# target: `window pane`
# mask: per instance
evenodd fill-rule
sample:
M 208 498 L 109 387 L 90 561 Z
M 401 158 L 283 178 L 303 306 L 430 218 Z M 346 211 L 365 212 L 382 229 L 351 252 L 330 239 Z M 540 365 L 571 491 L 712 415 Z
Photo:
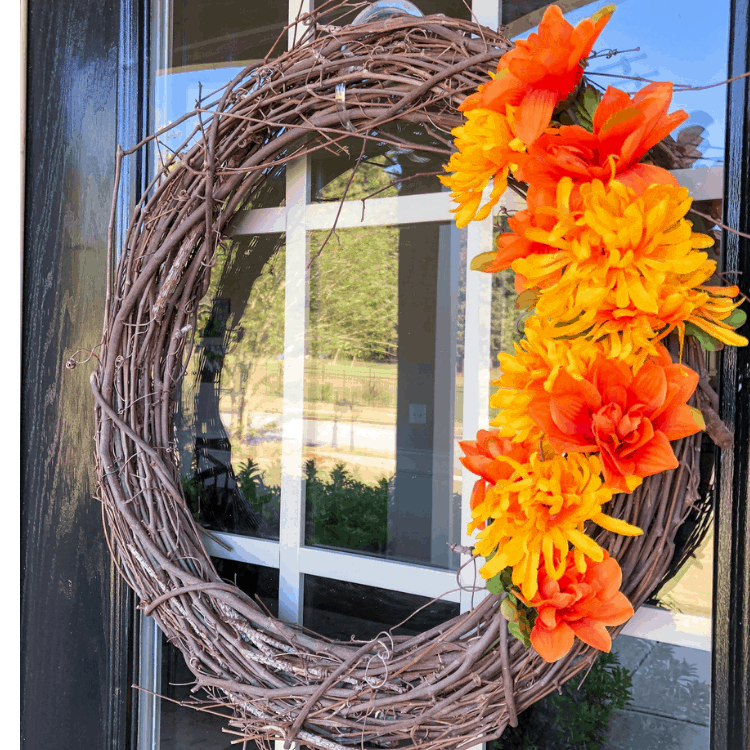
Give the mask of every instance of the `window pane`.
M 348 200 L 359 200 L 371 197 L 378 198 L 440 192 L 444 189 L 436 175 L 445 173 L 443 167 L 447 160 L 445 154 L 422 151 L 418 153 L 410 148 L 409 144 L 430 148 L 446 148 L 442 143 L 428 133 L 424 126 L 404 122 L 388 123 L 371 134 L 381 140 L 365 140 L 363 158 L 354 178 L 351 177 L 353 168 L 362 153 L 363 141 L 354 138 L 342 140 L 339 145 L 316 151 L 310 156 L 311 180 L 311 202 L 339 201 L 344 197 Z
M 198 521 L 209 528 L 266 538 L 278 538 L 283 368 L 284 287 L 284 254 L 282 234 L 247 236 L 220 244 L 208 294 L 200 304 L 195 345 L 182 383 L 181 408 L 176 420 L 184 487 L 190 507 Z
M 162 658 L 160 715 L 161 731 L 160 750 L 197 750 L 202 747 L 214 750 L 229 750 L 238 746 L 230 744 L 234 738 L 223 731 L 227 726 L 227 718 L 179 705 L 175 701 L 193 702 L 207 700 L 208 696 L 203 692 L 191 693 L 195 678 L 188 668 L 182 653 L 162 636 Z M 223 580 L 236 584 L 244 592 L 254 598 L 258 598 L 276 616 L 278 608 L 278 571 L 258 566 L 214 558 L 213 562 Z M 252 742 L 248 742 L 248 750 L 258 747 Z
M 441 567 L 454 567 L 458 561 L 446 543 L 459 541 L 460 494 L 454 485 L 453 406 L 456 363 L 456 308 L 458 279 L 458 232 L 446 223 L 338 230 L 321 252 L 326 232 L 311 232 L 305 404 L 306 543 L 364 552 Z
M 188 2 L 172 2 L 171 64 L 173 68 L 184 68 L 188 66 L 207 67 L 213 64 L 245 63 L 265 57 L 287 23 L 287 4 L 278 2 L 268 3 L 258 3 L 239 0 L 192 0 Z M 286 39 L 282 38 L 276 54 L 286 51 Z
M 632 78 L 673 82 L 677 85 L 701 86 L 726 80 L 729 21 L 729 1 L 721 0 L 708 6 L 700 0 L 629 0 L 617 5 L 616 12 L 597 40 L 594 51 L 618 50 L 622 52 L 610 58 L 603 55 L 589 63 L 587 70 L 592 80 L 603 89 L 611 84 L 632 94 L 647 83 Z M 699 91 L 675 91 L 671 109 L 685 109 L 690 118 L 673 133 L 682 153 L 680 168 L 717 166 L 724 162 L 726 85 Z M 508 26 L 508 36 L 525 38 L 537 26 L 548 3 L 529 0 L 503 3 L 503 23 Z M 598 2 L 576 3 L 579 7 L 564 15 L 574 25 L 608 3 Z
M 351 639 L 368 640 L 406 620 L 405 624 L 393 631 L 393 635 L 413 635 L 423 632 L 459 615 L 459 604 L 450 602 L 438 601 L 416 612 L 429 602 L 428 598 L 310 575 L 306 575 L 304 587 L 304 626 L 326 637 L 347 641 Z

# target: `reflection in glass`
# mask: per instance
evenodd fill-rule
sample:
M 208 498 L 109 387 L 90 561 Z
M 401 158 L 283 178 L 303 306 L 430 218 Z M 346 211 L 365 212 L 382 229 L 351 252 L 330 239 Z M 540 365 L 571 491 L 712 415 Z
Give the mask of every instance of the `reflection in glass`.
M 430 600 L 425 597 L 310 575 L 305 575 L 304 580 L 304 626 L 326 637 L 346 641 L 352 638 L 359 640 L 369 640 L 403 622 L 403 625 L 393 630 L 393 635 L 416 635 L 459 615 L 459 604 L 450 602 L 437 601 L 424 607 Z
M 718 83 L 726 79 L 729 25 L 729 0 L 719 0 L 708 7 L 702 0 L 629 0 L 617 5 L 616 13 L 601 33 L 593 51 L 599 55 L 588 62 L 587 73 L 602 90 L 611 85 L 632 94 L 651 80 L 670 81 L 679 86 L 701 86 Z M 671 110 L 684 109 L 690 116 L 673 134 L 681 161 L 674 168 L 710 167 L 722 164 L 724 160 L 726 85 L 697 91 L 685 90 L 674 92 Z M 525 38 L 537 26 L 548 3 L 541 0 L 524 0 L 503 5 L 502 21 L 510 38 Z M 564 15 L 573 26 L 608 3 L 585 2 Z M 612 57 L 606 54 L 612 50 L 620 51 Z M 652 154 L 658 163 L 658 147 Z
M 188 668 L 181 652 L 160 634 L 162 641 L 162 655 L 160 717 L 161 728 L 159 750 L 197 750 L 202 747 L 214 750 L 229 750 L 238 746 L 231 744 L 233 737 L 226 733 L 227 719 L 217 715 L 178 704 L 174 701 L 192 702 L 210 700 L 204 692 L 195 693 L 191 692 L 196 680 Z M 278 571 L 258 566 L 213 557 L 212 561 L 223 580 L 235 584 L 250 597 L 259 599 L 265 607 L 276 616 L 278 608 Z M 255 743 L 247 742 L 248 750 L 257 748 Z
M 364 142 L 355 138 L 341 140 L 338 153 L 332 153 L 333 146 L 314 152 L 310 158 L 311 177 L 312 181 L 311 202 L 339 201 L 344 197 L 348 200 L 356 200 L 441 192 L 443 187 L 436 175 L 444 173 L 445 154 L 424 151 L 416 152 L 409 144 L 425 147 L 444 148 L 444 144 L 429 134 L 423 125 L 395 121 L 373 131 L 372 135 L 383 140 L 369 140 Z M 362 161 L 357 169 L 356 177 L 352 179 L 352 169 L 361 155 Z
M 284 315 L 284 253 L 281 234 L 246 236 L 220 244 L 208 294 L 199 305 L 195 345 L 182 382 L 181 407 L 176 419 L 184 489 L 188 504 L 197 520 L 207 528 L 269 538 L 278 538 L 279 518 Z
M 188 3 L 171 1 L 172 24 L 171 47 L 171 64 L 172 68 L 205 67 L 241 62 L 246 64 L 251 61 L 262 59 L 267 55 L 287 24 L 287 3 L 260 3 L 243 0 L 192 0 Z M 286 50 L 286 38 L 276 47 L 276 55 Z
M 458 563 L 446 544 L 460 539 L 458 515 L 460 504 L 453 477 L 453 404 L 455 383 L 458 232 L 446 223 L 338 230 L 321 252 L 325 231 L 310 234 L 309 306 L 305 392 L 306 543 L 371 553 L 442 567 L 453 567 Z

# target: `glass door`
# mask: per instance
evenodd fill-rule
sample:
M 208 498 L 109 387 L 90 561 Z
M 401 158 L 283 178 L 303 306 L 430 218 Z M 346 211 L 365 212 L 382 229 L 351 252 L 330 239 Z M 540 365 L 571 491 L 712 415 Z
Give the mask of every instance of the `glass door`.
M 472 543 L 465 533 L 473 478 L 459 465 L 457 443 L 489 425 L 491 384 L 497 376 L 497 352 L 510 348 L 518 332 L 509 279 L 466 271 L 473 256 L 491 250 L 505 214 L 524 207 L 510 192 L 492 216 L 459 232 L 452 222 L 450 197 L 435 178 L 417 175 L 441 171 L 442 161 L 393 145 L 395 136 L 426 143 L 428 134 L 404 127 L 398 134 L 385 130 L 364 149 L 354 141 L 288 161 L 268 174 L 264 187 L 219 247 L 208 293 L 200 305 L 198 335 L 179 395 L 177 431 L 185 495 L 220 574 L 259 600 L 275 615 L 333 638 L 371 638 L 426 607 L 402 627 L 405 633 L 426 629 L 477 603 L 455 585 L 461 558 L 450 545 Z M 245 64 L 289 43 L 280 33 L 300 9 L 299 1 L 273 5 L 227 0 L 164 0 L 155 4 L 153 109 L 157 128 L 177 119 L 200 99 L 232 78 Z M 657 668 L 689 656 L 703 671 L 710 647 L 711 559 L 710 511 L 697 509 L 691 533 L 702 538 L 694 559 L 675 558 L 674 576 L 626 627 L 622 659 L 652 659 Z M 705 82 L 725 77 L 726 24 L 700 24 L 697 10 L 671 0 L 658 12 L 682 17 L 681 33 L 715 34 L 705 44 L 714 67 L 694 71 L 673 54 L 657 58 L 659 20 L 638 0 L 631 0 L 620 7 L 612 38 L 601 37 L 603 52 L 590 69 L 629 91 L 639 84 L 633 77 Z M 179 701 L 190 698 L 190 673 L 148 618 L 142 620 L 141 687 L 139 748 L 230 747 L 223 718 L 188 710 L 158 696 Z M 723 88 L 707 95 L 687 91 L 674 101 L 692 114 L 677 136 L 686 154 L 678 179 L 693 189 L 701 212 L 716 218 L 722 194 Z M 463 2 L 416 1 L 423 13 L 443 12 L 497 27 L 501 19 L 512 35 L 526 35 L 538 22 L 543 3 L 474 1 L 471 12 Z M 707 747 L 708 675 L 692 720 L 697 747 Z M 153 151 L 154 162 L 187 138 L 194 124 L 186 120 Z M 590 3 L 568 14 L 573 24 L 604 3 Z M 645 705 L 624 719 L 647 726 Z M 681 730 L 679 708 L 659 718 Z M 462 574 L 467 584 L 474 575 L 470 565 Z M 678 694 L 674 705 L 686 706 L 684 695 Z

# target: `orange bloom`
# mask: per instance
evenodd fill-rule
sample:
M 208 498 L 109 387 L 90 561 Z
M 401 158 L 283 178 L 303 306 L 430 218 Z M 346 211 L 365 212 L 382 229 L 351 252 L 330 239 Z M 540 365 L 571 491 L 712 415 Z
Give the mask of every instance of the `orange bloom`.
M 541 291 L 535 307 L 540 318 L 555 322 L 543 332 L 550 337 L 584 336 L 589 339 L 609 339 L 612 353 L 619 357 L 618 348 L 630 342 L 635 348 L 655 353 L 656 343 L 675 328 L 682 338 L 686 322 L 691 322 L 727 345 L 744 345 L 748 342 L 725 321 L 739 304 L 731 299 L 739 293 L 736 287 L 707 287 L 701 285 L 715 273 L 716 263 L 703 252 L 696 252 L 713 244 L 711 237 L 693 232 L 690 222 L 684 218 L 691 203 L 687 189 L 670 185 L 651 185 L 640 194 L 614 179 L 606 186 L 598 179 L 579 186 L 580 210 L 569 212 L 574 181 L 564 176 L 557 185 L 557 207 L 543 206 L 528 210 L 529 218 L 516 224 L 516 231 L 523 231 L 523 241 L 509 239 L 514 235 L 504 235 L 498 242 L 497 258 L 508 260 L 513 249 L 512 269 L 517 273 L 517 289 L 536 287 Z
M 466 469 L 480 477 L 475 483 L 470 500 L 470 506 L 472 513 L 484 503 L 487 486 L 491 486 L 501 479 L 507 479 L 514 471 L 509 463 L 496 461 L 499 456 L 508 456 L 517 461 L 525 461 L 528 454 L 528 448 L 500 436 L 498 431 L 478 430 L 476 441 L 461 441 L 459 445 L 466 455 L 459 458 Z M 472 521 L 471 528 L 485 529 L 485 517 Z
M 619 564 L 604 551 L 602 562 L 589 563 L 583 573 L 577 568 L 573 553 L 568 553 L 565 563 L 565 572 L 557 581 L 549 572 L 546 565 L 540 565 L 538 573 L 538 590 L 534 597 L 525 602 L 537 609 L 538 614 L 531 635 L 531 643 L 542 658 L 548 662 L 554 662 L 565 656 L 570 650 L 576 636 L 585 643 L 602 651 L 609 652 L 611 648 L 611 638 L 605 626 L 615 626 L 625 623 L 635 612 L 626 595 L 619 591 L 622 581 L 622 574 Z
M 553 204 L 558 182 L 566 175 L 577 185 L 597 179 L 606 182 L 617 174 L 617 180 L 641 194 L 645 188 L 654 183 L 677 185 L 676 179 L 667 171 L 656 166 L 639 163 L 646 152 L 664 138 L 689 116 L 682 109 L 667 115 L 672 95 L 672 83 L 660 82 L 647 85 L 631 98 L 628 94 L 613 87 L 608 88 L 598 106 L 593 119 L 593 134 L 578 125 L 566 126 L 542 134 L 520 159 L 514 176 L 530 184 L 528 198 L 530 206 Z
M 549 393 L 537 393 L 529 407 L 529 413 L 556 451 L 562 453 L 599 452 L 606 485 L 616 491 L 630 492 L 641 483 L 643 478 L 679 466 L 669 441 L 689 436 L 703 429 L 703 425 L 697 423 L 686 403 L 698 385 L 698 375 L 686 366 L 672 363 L 668 353 L 662 347 L 660 359 L 647 361 L 635 375 L 623 363 L 602 357 L 596 360 L 583 380 L 575 380 L 566 372 L 560 373 Z
M 549 124 L 556 105 L 574 91 L 580 82 L 583 72 L 582 60 L 589 55 L 596 40 L 614 11 L 614 6 L 607 6 L 588 19 L 581 21 L 575 28 L 565 20 L 559 6 L 551 5 L 545 12 L 537 32 L 533 33 L 525 40 L 517 40 L 515 48 L 504 55 L 498 64 L 497 75 L 493 81 L 481 87 L 479 92 L 467 98 L 459 109 L 466 111 L 479 108 L 504 112 L 507 104 L 518 107 L 517 118 L 517 136 L 527 145 L 533 143 Z
M 499 236 L 496 241 L 497 252 L 487 254 L 487 260 L 480 266 L 474 261 L 471 268 L 488 272 L 498 272 L 510 267 L 514 261 L 533 256 L 537 265 L 538 274 L 533 283 L 527 285 L 525 277 L 517 271 L 515 278 L 515 288 L 520 293 L 529 286 L 545 288 L 560 280 L 563 270 L 571 261 L 571 256 L 560 247 L 560 242 L 570 234 L 580 235 L 576 222 L 581 213 L 570 211 L 570 200 L 573 184 L 568 177 L 558 183 L 555 206 L 541 206 L 520 211 L 507 220 L 513 231 Z M 571 243 L 565 239 L 563 248 Z

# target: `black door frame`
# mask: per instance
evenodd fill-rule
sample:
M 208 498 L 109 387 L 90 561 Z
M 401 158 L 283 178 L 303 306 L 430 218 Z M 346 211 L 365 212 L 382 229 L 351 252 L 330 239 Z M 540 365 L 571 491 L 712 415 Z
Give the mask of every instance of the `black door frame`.
M 711 750 L 750 748 L 748 721 L 750 705 L 750 482 L 748 448 L 750 440 L 750 347 L 739 348 L 729 347 L 723 351 L 721 387 L 721 416 L 727 424 L 735 426 L 735 439 L 733 447 L 721 453 L 718 469 L 720 481 L 715 518 L 713 610 Z M 723 231 L 724 266 L 732 283 L 738 283 L 745 296 L 750 297 L 750 192 L 750 77 L 744 77 L 728 85 L 724 185 L 724 224 L 745 233 L 745 237 Z M 730 79 L 750 71 L 750 0 L 731 0 L 728 75 Z M 742 330 L 747 337 L 748 325 Z
M 104 284 L 85 287 L 70 279 L 59 257 L 82 258 L 86 248 L 65 240 L 70 211 L 93 210 L 97 228 L 106 229 L 112 185 L 111 175 L 85 190 L 85 205 L 80 203 L 82 186 L 91 175 L 80 165 L 113 163 L 116 143 L 132 144 L 144 135 L 148 104 L 149 0 L 116 0 L 110 5 L 97 0 L 28 0 L 26 167 L 25 199 L 21 459 L 22 516 L 21 521 L 21 745 L 27 748 L 127 750 L 134 740 L 135 712 L 131 687 L 138 650 L 133 599 L 109 560 L 90 483 L 71 483 L 65 476 L 64 457 L 73 451 L 91 475 L 91 450 L 64 427 L 71 409 L 82 409 L 59 383 L 66 376 L 54 332 L 64 331 L 70 316 L 66 298 L 102 311 Z M 750 711 L 750 461 L 750 348 L 725 350 L 722 363 L 722 417 L 735 427 L 735 445 L 721 456 L 717 498 L 713 618 L 711 750 L 748 749 L 748 715 Z M 747 234 L 750 230 L 750 197 L 750 77 L 728 85 L 724 223 Z M 750 0 L 731 0 L 729 77 L 750 71 Z M 750 297 L 750 239 L 724 232 L 725 271 L 735 273 L 743 293 Z M 88 139 L 70 118 L 86 103 L 115 103 L 98 139 Z M 122 176 L 126 189 L 119 215 L 127 218 L 132 199 L 144 189 L 145 162 L 131 161 Z M 106 231 L 92 238 L 102 271 Z M 77 533 L 58 533 L 69 520 Z M 72 622 L 75 610 L 87 614 Z

